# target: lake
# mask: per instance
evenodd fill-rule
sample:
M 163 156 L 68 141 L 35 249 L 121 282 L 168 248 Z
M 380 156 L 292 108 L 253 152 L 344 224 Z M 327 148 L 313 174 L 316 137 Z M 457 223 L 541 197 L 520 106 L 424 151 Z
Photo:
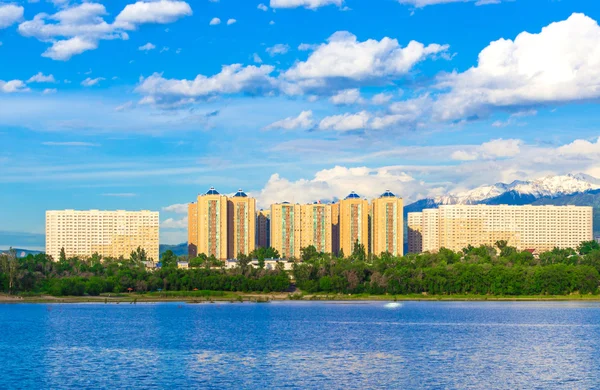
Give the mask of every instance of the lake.
M 111 388 L 232 388 L 243 389 L 290 388 L 332 389 L 353 388 L 470 388 L 477 389 L 506 388 L 573 389 L 600 388 L 600 304 L 580 302 L 355 302 L 348 303 L 299 302 L 274 302 L 266 304 L 239 303 L 197 304 L 173 303 L 128 304 L 0 304 L 0 361 L 1 365 L 0 388 Z

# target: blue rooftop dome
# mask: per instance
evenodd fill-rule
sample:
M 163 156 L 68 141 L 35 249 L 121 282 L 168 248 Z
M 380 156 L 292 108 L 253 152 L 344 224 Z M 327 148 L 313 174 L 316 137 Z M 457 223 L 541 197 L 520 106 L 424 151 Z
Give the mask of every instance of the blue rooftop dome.
M 236 197 L 247 197 L 247 194 L 242 191 L 244 190 L 240 189 L 239 189 L 237 193 L 233 196 Z
M 206 195 L 219 195 L 219 193 L 214 189 L 216 188 L 212 187 L 206 192 Z
M 361 197 L 353 191 L 344 199 L 352 199 L 354 198 L 358 199 Z
M 385 190 L 385 192 L 380 196 L 381 198 L 390 197 L 397 197 L 389 190 Z

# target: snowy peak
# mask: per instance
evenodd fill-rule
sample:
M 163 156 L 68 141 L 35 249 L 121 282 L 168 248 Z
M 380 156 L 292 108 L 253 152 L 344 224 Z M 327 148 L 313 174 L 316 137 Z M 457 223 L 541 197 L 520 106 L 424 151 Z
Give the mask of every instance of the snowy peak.
M 471 190 L 443 196 L 435 198 L 435 202 L 439 205 L 458 204 L 472 204 L 483 203 L 488 200 L 500 197 L 504 194 L 511 193 L 530 198 L 538 199 L 544 197 L 549 197 L 551 198 L 578 193 L 600 188 L 600 180 L 586 174 L 546 176 L 539 179 L 526 181 L 515 181 L 509 184 L 499 183 L 492 185 L 484 185 Z

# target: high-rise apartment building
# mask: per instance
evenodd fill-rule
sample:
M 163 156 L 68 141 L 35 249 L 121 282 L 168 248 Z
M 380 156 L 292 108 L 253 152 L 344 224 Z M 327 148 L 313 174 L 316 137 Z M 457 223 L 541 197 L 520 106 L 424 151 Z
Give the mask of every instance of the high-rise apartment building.
M 268 210 L 261 210 L 257 212 L 256 223 L 256 246 L 258 247 L 267 248 L 271 246 L 270 241 L 271 237 L 270 226 L 271 213 L 270 209 Z
M 227 259 L 228 253 L 228 200 L 226 196 L 219 194 L 212 186 L 207 193 L 198 196 L 195 206 L 190 205 L 188 209 L 188 247 L 190 256 L 195 256 L 201 253 L 223 260 Z M 190 235 L 196 235 L 192 238 Z
M 369 203 L 366 199 L 362 199 L 355 192 L 351 192 L 345 199 L 340 201 L 340 213 L 339 217 L 340 223 L 340 231 L 339 235 L 340 247 L 346 257 L 353 252 L 355 243 L 363 244 L 367 252 L 369 249 L 369 218 L 370 208 Z
M 440 209 L 426 209 L 421 213 L 409 213 L 409 232 L 421 231 L 422 251 L 438 251 L 441 247 L 457 251 L 461 250 L 469 245 L 493 245 L 498 241 L 504 240 L 519 250 L 532 249 L 542 252 L 551 250 L 556 247 L 561 248 L 576 248 L 581 242 L 591 240 L 593 236 L 593 219 L 591 207 L 566 206 L 545 206 L 471 205 L 450 205 L 438 207 Z M 415 248 L 418 244 L 409 242 L 409 247 Z M 414 236 L 409 233 L 409 238 Z
M 423 235 L 422 228 L 423 221 L 423 217 L 422 213 L 416 212 L 412 212 L 407 214 L 407 224 L 408 230 L 407 234 L 408 246 L 408 253 L 421 253 L 423 246 L 422 239 Z
M 139 247 L 144 249 L 149 259 L 159 260 L 159 213 L 150 211 L 126 211 L 122 210 L 112 211 L 88 210 L 84 211 L 70 210 L 53 210 L 46 212 L 46 253 L 55 260 L 59 259 L 61 249 L 64 249 L 66 256 L 75 256 L 88 257 L 96 253 L 102 256 L 116 258 L 120 257 L 129 258 L 130 254 Z
M 299 258 L 302 245 L 301 234 L 301 206 L 297 204 L 292 204 L 286 202 L 278 204 L 271 205 L 271 246 L 278 251 L 283 258 Z
M 237 193 L 228 199 L 228 226 L 229 230 L 228 237 L 228 250 L 229 258 L 235 258 L 240 254 L 248 255 L 255 249 L 256 239 L 256 202 L 254 198 L 250 198 L 240 189 Z
M 396 256 L 403 256 L 404 235 L 403 231 L 404 227 L 403 214 L 403 199 L 396 196 L 387 189 L 380 197 L 372 201 L 371 222 L 371 252 L 376 255 L 386 252 Z
M 316 204 L 309 204 L 301 205 L 301 247 L 304 248 L 310 246 L 314 246 L 318 252 L 332 253 L 332 207 L 328 204 L 314 203 Z
M 332 233 L 332 252 L 335 256 L 339 254 L 340 244 L 340 203 L 332 203 L 331 206 L 331 212 L 332 230 L 331 235 Z

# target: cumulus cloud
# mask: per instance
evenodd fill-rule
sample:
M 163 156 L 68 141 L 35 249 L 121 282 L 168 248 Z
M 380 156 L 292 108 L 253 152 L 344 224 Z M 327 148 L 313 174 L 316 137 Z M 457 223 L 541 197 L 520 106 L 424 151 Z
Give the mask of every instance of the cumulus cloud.
M 302 7 L 310 9 L 316 9 L 323 6 L 332 5 L 341 6 L 344 2 L 344 0 L 270 0 L 270 8 L 295 8 Z
M 162 208 L 162 211 L 175 213 L 180 214 L 187 214 L 188 212 L 188 205 L 189 204 L 186 203 L 182 204 L 175 204 L 167 206 Z
M 42 93 L 45 95 L 47 95 L 57 93 L 57 89 L 55 88 L 48 88 L 44 89 Z
M 346 31 L 338 31 L 328 38 L 327 43 L 321 45 L 312 52 L 306 61 L 297 63 L 291 68 L 285 72 L 284 77 L 298 83 L 306 88 L 325 87 L 329 82 L 352 81 L 356 83 L 396 77 L 407 74 L 417 63 L 429 57 L 444 53 L 449 49 L 447 45 L 432 44 L 426 45 L 412 40 L 405 48 L 401 47 L 397 40 L 386 37 L 379 41 L 372 39 L 360 42 L 356 36 Z
M 476 147 L 472 147 L 467 150 L 462 149 L 454 151 L 451 155 L 452 160 L 465 161 L 471 161 L 483 159 L 499 159 L 517 156 L 521 151 L 521 146 L 523 145 L 523 141 L 518 139 L 503 139 L 501 138 L 488 141 Z
M 19 80 L 15 80 L 7 81 L 0 80 L 0 92 L 4 93 L 8 93 L 25 92 L 30 91 L 30 90 L 23 81 Z
M 273 123 L 269 125 L 264 128 L 265 130 L 278 129 L 292 130 L 293 129 L 307 129 L 313 126 L 313 114 L 311 110 L 303 111 L 296 117 L 288 117 L 282 120 Z
M 231 25 L 236 23 L 238 21 L 235 19 L 231 18 L 227 20 L 227 25 Z
M 351 168 L 342 166 L 335 166 L 334 168 L 318 171 L 313 178 L 291 181 L 276 174 L 272 175 L 264 187 L 256 197 L 261 208 L 271 204 L 286 201 L 297 203 L 311 203 L 318 200 L 331 201 L 342 199 L 354 190 L 359 196 L 371 199 L 379 196 L 388 189 L 400 196 L 410 196 L 414 194 L 426 192 L 424 185 L 400 169 L 393 167 L 382 167 L 378 168 L 362 167 Z
M 149 42 L 145 44 L 139 47 L 138 46 L 138 50 L 143 51 L 148 51 L 153 50 L 157 47 L 155 45 Z
M 61 10 L 53 14 L 39 13 L 32 19 L 19 24 L 19 33 L 26 37 L 32 37 L 44 42 L 51 43 L 51 46 L 41 55 L 52 59 L 66 61 L 73 56 L 98 47 L 100 41 L 118 39 L 125 40 L 129 38 L 128 31 L 136 30 L 140 25 L 148 23 L 171 23 L 182 17 L 192 14 L 190 6 L 183 1 L 167 0 L 160 0 L 156 1 L 140 1 L 128 5 L 120 12 L 111 24 L 104 19 L 108 14 L 105 7 L 101 3 L 86 2 L 75 5 L 65 4 Z
M 187 216 L 180 219 L 177 219 L 169 218 L 165 220 L 161 223 L 161 228 L 181 229 L 189 227 L 188 226 L 188 218 Z
M 386 104 L 393 98 L 392 94 L 383 93 L 379 93 L 379 94 L 374 95 L 371 100 L 372 103 L 376 105 L 381 105 Z
M 267 12 L 265 11 L 268 11 L 268 7 L 265 4 L 261 3 L 257 6 L 257 9 Z
M 263 61 L 260 56 L 256 53 L 254 53 L 252 57 L 252 58 L 254 62 L 259 64 L 263 62 Z
M 81 85 L 85 87 L 89 87 L 97 85 L 99 82 L 105 80 L 105 78 L 100 77 L 96 78 L 92 78 L 94 79 L 87 77 L 89 78 L 87 78 L 81 82 Z
M 342 132 L 356 130 L 366 129 L 368 126 L 368 122 L 371 116 L 368 112 L 364 111 L 355 114 L 347 113 L 325 117 L 321 120 L 318 126 L 319 130 L 333 130 Z
M 45 76 L 42 72 L 38 72 L 38 73 L 27 80 L 27 83 L 55 83 L 56 81 L 53 75 L 52 74 L 46 75 Z
M 258 93 L 273 89 L 275 81 L 270 75 L 275 68 L 267 65 L 245 67 L 240 64 L 223 66 L 221 73 L 208 77 L 200 74 L 193 80 L 165 79 L 158 72 L 149 77 L 141 79 L 136 91 L 146 96 L 144 102 L 163 104 L 194 101 L 199 98 L 206 98 L 217 94 Z
M 359 89 L 347 89 L 341 91 L 335 95 L 330 98 L 330 100 L 333 104 L 340 105 L 349 105 L 361 103 L 364 103 L 364 99 L 361 97 Z
M 12 4 L 0 4 L 0 29 L 3 29 L 9 27 L 23 18 L 24 10 L 23 6 L 19 6 Z
M 277 44 L 273 46 L 266 49 L 266 52 L 272 57 L 279 54 L 284 54 L 288 52 L 290 48 L 289 45 L 285 44 Z
M 553 23 L 545 27 L 538 33 L 521 32 L 514 40 L 502 39 L 493 42 L 480 52 L 477 65 L 460 74 L 456 72 L 440 76 L 438 87 L 449 92 L 440 94 L 435 105 L 435 116 L 442 120 L 454 120 L 486 116 L 494 109 L 513 110 L 545 104 L 559 104 L 600 98 L 600 27 L 596 21 L 582 14 L 575 13 L 566 20 Z
M 213 17 L 209 23 L 209 25 L 219 25 L 221 22 L 220 18 L 214 17 L 214 19 Z
M 581 140 L 583 139 L 576 140 L 571 143 L 562 146 L 558 148 L 558 154 L 562 156 L 571 157 L 578 157 L 588 159 L 597 159 L 600 154 L 600 136 L 595 142 L 591 142 L 587 140 Z

